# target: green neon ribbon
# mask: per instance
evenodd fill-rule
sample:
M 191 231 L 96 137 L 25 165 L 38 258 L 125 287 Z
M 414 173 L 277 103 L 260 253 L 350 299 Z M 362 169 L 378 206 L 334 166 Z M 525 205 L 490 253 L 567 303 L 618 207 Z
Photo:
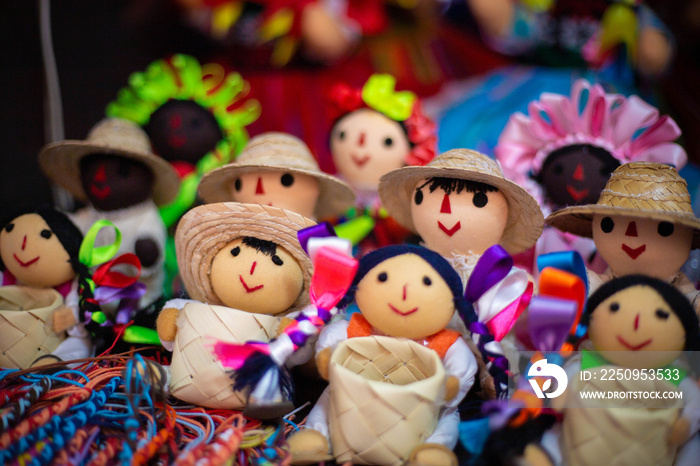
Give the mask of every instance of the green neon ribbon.
M 105 219 L 101 219 L 94 223 L 87 232 L 81 244 L 79 251 L 79 261 L 89 268 L 107 262 L 115 256 L 119 249 L 121 242 L 121 232 L 113 223 Z M 100 230 L 107 227 L 115 228 L 115 242 L 102 246 L 95 246 L 97 236 Z
M 407 91 L 395 92 L 396 79 L 392 76 L 387 74 L 375 74 L 371 76 L 363 87 L 361 92 L 362 100 L 371 108 L 396 121 L 406 121 L 411 115 L 417 96 L 413 92 Z

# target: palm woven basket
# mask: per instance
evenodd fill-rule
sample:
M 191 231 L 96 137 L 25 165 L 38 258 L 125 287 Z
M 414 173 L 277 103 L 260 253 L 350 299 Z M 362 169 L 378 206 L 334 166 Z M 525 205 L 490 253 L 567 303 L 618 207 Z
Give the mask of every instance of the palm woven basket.
M 52 329 L 52 313 L 63 304 L 63 297 L 54 289 L 35 288 L 23 286 L 11 285 L 0 287 L 0 367 L 18 369 L 28 368 L 39 357 L 52 353 L 65 338 L 65 332 L 55 333 Z
M 330 398 L 329 417 L 329 426 L 332 451 L 338 463 L 397 465 L 403 464 L 415 446 L 423 442 L 435 429 L 440 408 L 444 398 L 445 374 L 443 366 L 436 352 L 410 340 L 380 336 L 350 338 L 342 342 L 332 354 L 329 369 Z

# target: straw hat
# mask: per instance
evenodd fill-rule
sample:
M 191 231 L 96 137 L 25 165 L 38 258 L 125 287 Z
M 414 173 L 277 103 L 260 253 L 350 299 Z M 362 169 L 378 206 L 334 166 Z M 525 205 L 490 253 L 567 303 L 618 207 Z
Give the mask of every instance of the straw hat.
M 179 189 L 180 179 L 176 171 L 166 160 L 153 154 L 148 136 L 138 125 L 127 120 L 113 118 L 102 120 L 92 128 L 86 140 L 68 140 L 52 143 L 42 148 L 39 157 L 40 165 L 45 174 L 54 182 L 68 190 L 74 197 L 82 201 L 87 199 L 80 178 L 80 160 L 89 154 L 102 153 L 124 157 L 144 163 L 152 172 L 154 176 L 153 201 L 158 205 L 163 205 L 173 200 Z
M 668 165 L 649 162 L 636 162 L 621 165 L 614 171 L 596 204 L 568 207 L 553 213 L 546 219 L 546 223 L 560 230 L 581 236 L 592 237 L 592 219 L 594 214 L 606 214 L 645 218 L 688 226 L 694 229 L 693 248 L 700 248 L 700 221 L 692 211 L 691 200 L 686 181 L 679 175 L 676 169 Z
M 304 289 L 292 308 L 297 309 L 309 303 L 309 289 L 313 267 L 309 258 L 302 248 L 297 237 L 297 231 L 316 224 L 315 222 L 296 213 L 275 207 L 231 202 L 201 205 L 191 210 L 182 217 L 175 234 L 175 240 L 178 266 L 186 289 L 193 299 L 216 305 L 224 305 L 212 289 L 209 275 L 213 258 L 225 245 L 237 238 L 248 236 L 273 242 L 282 247 L 294 257 L 301 267 L 304 279 Z
M 427 178 L 440 177 L 469 180 L 489 184 L 499 189 L 504 194 L 509 206 L 506 228 L 500 243 L 509 253 L 514 254 L 527 250 L 535 244 L 543 229 L 543 215 L 536 201 L 527 191 L 503 176 L 500 166 L 496 161 L 476 151 L 465 149 L 453 149 L 437 156 L 425 166 L 407 166 L 387 173 L 380 179 L 379 192 L 382 203 L 392 217 L 401 224 L 412 231 L 416 232 L 411 215 L 411 202 L 415 186 Z
M 335 177 L 322 172 L 313 156 L 304 142 L 298 138 L 285 133 L 275 132 L 267 132 L 252 138 L 235 162 L 219 168 L 205 175 L 199 184 L 198 193 L 207 203 L 231 201 L 230 186 L 232 181 L 239 176 L 249 173 L 280 171 L 309 175 L 317 179 L 320 190 L 315 213 L 317 218 L 325 218 L 341 214 L 354 203 L 354 193 L 348 185 Z

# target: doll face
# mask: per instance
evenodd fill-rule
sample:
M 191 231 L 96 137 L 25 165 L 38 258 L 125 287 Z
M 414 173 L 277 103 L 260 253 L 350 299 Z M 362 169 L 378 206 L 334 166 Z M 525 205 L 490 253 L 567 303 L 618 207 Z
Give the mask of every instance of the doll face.
M 418 339 L 427 337 L 443 329 L 449 322 L 455 310 L 452 294 L 447 284 L 428 262 L 414 254 L 405 254 L 389 258 L 371 269 L 359 283 L 355 297 L 357 304 L 363 315 L 373 327 L 390 336 Z
M 267 242 L 262 248 L 245 244 L 243 238 L 239 238 L 227 244 L 214 258 L 210 274 L 212 289 L 226 306 L 253 313 L 273 315 L 288 311 L 302 292 L 304 282 L 302 270 L 296 260 L 283 247 L 277 246 L 272 250 L 273 243 Z
M 15 219 L 3 228 L 0 234 L 0 256 L 7 269 L 23 284 L 36 287 L 55 287 L 67 282 L 75 277 L 75 273 L 69 261 L 70 257 L 59 240 L 39 214 L 25 214 Z
M 229 187 L 232 198 L 236 202 L 260 204 L 287 209 L 313 219 L 315 215 L 316 204 L 319 196 L 319 188 L 317 179 L 309 175 L 279 171 L 265 172 L 244 174 L 234 180 Z
M 693 233 L 692 228 L 669 222 L 616 215 L 595 214 L 593 218 L 593 237 L 596 247 L 615 275 L 621 276 L 638 273 L 647 275 L 664 280 L 676 274 L 690 255 Z
M 153 172 L 144 164 L 128 158 L 104 154 L 92 154 L 82 159 L 80 163 L 80 175 L 83 188 L 89 200 L 97 210 L 111 211 L 132 206 L 151 198 L 154 180 Z
M 223 136 L 217 121 L 210 112 L 193 101 L 185 100 L 170 100 L 157 109 L 152 115 L 148 124 L 145 129 L 152 143 L 154 152 L 169 161 L 182 161 L 195 164 L 205 155 L 214 148 L 216 144 Z
M 548 200 L 557 208 L 574 205 L 595 204 L 606 184 L 612 172 L 619 166 L 619 162 L 603 149 L 589 145 L 575 145 L 565 147 L 551 153 L 546 160 L 539 175 L 539 179 L 546 193 Z
M 589 336 L 595 349 L 601 352 L 606 359 L 616 364 L 628 367 L 662 367 L 676 359 L 685 346 L 685 330 L 680 320 L 657 291 L 650 286 L 638 285 L 623 289 L 602 302 L 592 313 L 589 328 Z
M 453 192 L 449 195 L 439 187 L 432 192 L 426 184 L 428 180 L 417 183 L 411 203 L 411 215 L 417 232 L 425 242 L 427 247 L 445 256 L 455 253 L 463 254 L 470 251 L 481 255 L 488 247 L 499 243 L 505 229 L 508 217 L 508 204 L 504 195 L 498 191 L 488 192 L 484 191 L 470 192 L 465 189 L 459 193 Z
M 407 136 L 401 124 L 371 109 L 360 109 L 349 114 L 338 121 L 333 128 L 331 136 L 331 150 L 333 161 L 338 171 L 353 187 L 363 190 L 377 190 L 381 176 L 390 171 L 403 167 L 406 159 L 411 149 Z

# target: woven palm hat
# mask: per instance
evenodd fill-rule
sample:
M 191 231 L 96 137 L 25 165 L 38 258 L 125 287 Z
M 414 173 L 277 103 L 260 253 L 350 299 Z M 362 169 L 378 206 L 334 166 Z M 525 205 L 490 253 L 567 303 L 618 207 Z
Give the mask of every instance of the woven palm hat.
M 211 172 L 205 175 L 199 184 L 198 193 L 206 203 L 231 201 L 230 186 L 232 181 L 239 176 L 250 173 L 281 171 L 312 176 L 319 182 L 319 196 L 315 212 L 317 218 L 321 219 L 339 215 L 352 206 L 355 196 L 351 188 L 345 183 L 337 178 L 322 172 L 307 146 L 301 139 L 285 133 L 275 132 L 267 132 L 254 137 L 234 162 Z
M 504 194 L 509 206 L 507 223 L 500 245 L 512 254 L 522 252 L 533 246 L 542 233 L 544 218 L 537 201 L 523 188 L 504 177 L 500 166 L 496 161 L 481 153 L 467 149 L 453 149 L 439 155 L 425 166 L 407 166 L 387 173 L 380 179 L 379 194 L 383 205 L 394 219 L 410 230 L 416 232 L 411 216 L 411 203 L 416 185 L 429 178 L 440 177 L 469 180 L 488 184 L 495 187 Z
M 303 291 L 292 307 L 297 310 L 309 303 L 309 289 L 313 268 L 311 261 L 300 245 L 297 236 L 299 230 L 316 224 L 314 221 L 288 210 L 263 205 L 226 202 L 201 205 L 187 212 L 180 221 L 175 236 L 176 254 L 181 277 L 189 294 L 193 299 L 215 305 L 224 305 L 213 291 L 209 276 L 213 260 L 217 253 L 230 242 L 238 238 L 247 236 L 270 241 L 283 248 L 293 256 L 301 267 L 304 279 Z
M 693 213 L 687 183 L 671 165 L 647 162 L 635 162 L 621 165 L 612 174 L 597 203 L 595 204 L 568 207 L 555 212 L 547 217 L 546 223 L 563 231 L 586 237 L 592 237 L 592 219 L 594 214 L 609 214 L 650 219 L 688 226 L 694 229 L 693 248 L 700 248 L 700 220 Z
M 154 177 L 153 200 L 157 205 L 166 204 L 174 199 L 179 189 L 180 179 L 174 168 L 164 159 L 152 153 L 149 138 L 140 126 L 127 120 L 114 118 L 109 118 L 101 121 L 93 127 L 85 140 L 66 140 L 49 144 L 42 148 L 39 155 L 40 166 L 47 177 L 70 192 L 77 199 L 83 201 L 87 199 L 80 178 L 80 162 L 85 156 L 96 153 L 103 153 L 132 159 L 144 163 L 152 172 Z

